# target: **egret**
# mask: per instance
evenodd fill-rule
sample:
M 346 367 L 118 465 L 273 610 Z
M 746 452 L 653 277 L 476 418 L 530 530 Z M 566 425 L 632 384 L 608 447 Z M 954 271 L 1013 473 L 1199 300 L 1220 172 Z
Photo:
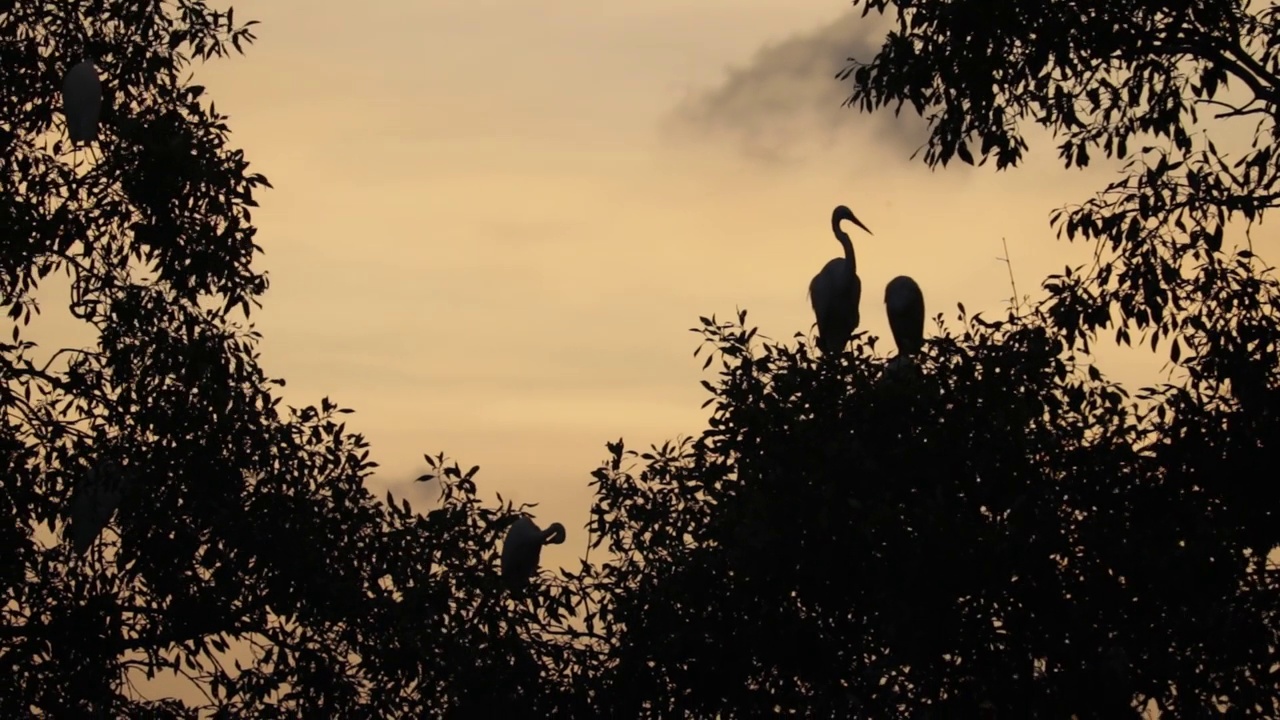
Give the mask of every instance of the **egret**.
M 102 88 L 98 73 L 91 58 L 86 58 L 68 70 L 63 80 L 62 93 L 63 108 L 70 140 L 76 145 L 89 143 L 96 139 L 102 104 Z
M 809 284 L 809 297 L 816 317 L 819 333 L 818 344 L 824 354 L 840 353 L 860 322 L 859 309 L 861 290 L 861 282 L 857 274 L 856 259 L 851 239 L 841 228 L 841 222 L 847 220 L 868 233 L 873 234 L 846 206 L 840 205 L 834 209 L 832 217 L 832 231 L 844 249 L 845 257 L 831 259 Z
M 897 276 L 888 283 L 885 290 L 885 302 L 892 335 L 898 348 L 899 356 L 908 357 L 919 351 L 923 344 L 925 311 L 923 295 L 919 285 L 909 276 Z
M 89 548 L 107 524 L 118 506 L 123 495 L 126 478 L 114 463 L 107 460 L 87 470 L 81 482 L 76 485 L 72 492 L 70 521 L 66 530 L 75 552 L 81 555 Z
M 553 523 L 544 532 L 528 516 L 520 516 L 510 527 L 505 538 L 501 558 L 502 577 L 513 587 L 523 587 L 538 568 L 541 549 L 544 544 L 559 544 L 564 542 L 566 538 L 565 528 L 559 523 Z

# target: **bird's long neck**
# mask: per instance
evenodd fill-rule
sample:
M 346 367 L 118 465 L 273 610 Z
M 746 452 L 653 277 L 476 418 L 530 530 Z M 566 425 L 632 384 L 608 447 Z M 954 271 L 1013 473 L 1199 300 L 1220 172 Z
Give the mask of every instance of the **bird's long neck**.
M 852 269 L 856 272 L 856 257 L 851 238 L 847 234 L 837 227 L 833 228 L 837 239 L 843 247 L 846 257 Z

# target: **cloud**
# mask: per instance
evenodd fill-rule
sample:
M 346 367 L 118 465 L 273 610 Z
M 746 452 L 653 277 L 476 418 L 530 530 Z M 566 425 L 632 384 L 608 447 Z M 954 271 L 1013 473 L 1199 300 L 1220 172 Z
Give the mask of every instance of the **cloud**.
M 865 147 L 869 141 L 894 156 L 907 159 L 928 140 L 927 124 L 907 106 L 897 118 L 889 108 L 870 114 L 842 105 L 852 91 L 851 80 L 839 81 L 834 76 L 846 67 L 849 56 L 867 62 L 879 51 L 884 35 L 878 16 L 861 17 L 860 12 L 850 10 L 825 26 L 762 47 L 745 65 L 731 69 L 720 85 L 694 95 L 677 105 L 664 121 L 663 134 L 672 142 L 704 142 L 711 139 L 732 143 L 742 155 L 767 165 L 800 163 L 836 148 Z

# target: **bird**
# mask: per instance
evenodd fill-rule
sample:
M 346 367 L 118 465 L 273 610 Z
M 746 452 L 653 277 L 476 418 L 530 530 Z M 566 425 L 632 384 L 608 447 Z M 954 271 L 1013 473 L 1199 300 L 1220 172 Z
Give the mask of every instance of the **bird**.
M 900 357 L 910 357 L 919 351 L 923 344 L 925 310 L 922 292 L 915 280 L 908 276 L 896 276 L 885 287 L 885 303 L 891 330 Z
M 68 70 L 63 80 L 62 91 L 63 109 L 70 139 L 76 145 L 91 143 L 96 138 L 102 106 L 102 87 L 97 70 L 91 58 L 86 58 Z
M 80 482 L 72 490 L 70 518 L 66 532 L 76 554 L 83 555 L 106 526 L 121 500 L 125 489 L 126 477 L 112 461 L 106 460 L 88 469 Z
M 870 230 L 858 219 L 848 207 L 841 205 L 835 208 L 832 215 L 832 230 L 845 252 L 845 257 L 829 260 L 821 271 L 811 280 L 809 287 L 809 298 L 816 317 L 819 332 L 818 345 L 824 354 L 833 354 L 841 351 L 860 322 L 859 308 L 861 293 L 861 281 L 857 274 L 856 259 L 851 239 L 841 228 L 841 222 L 847 220 L 870 234 Z
M 512 523 L 505 537 L 501 558 L 502 577 L 513 588 L 523 587 L 537 570 L 539 562 L 541 549 L 544 544 L 559 544 L 565 542 L 566 534 L 564 526 L 559 523 L 553 523 L 544 532 L 528 516 L 520 516 Z

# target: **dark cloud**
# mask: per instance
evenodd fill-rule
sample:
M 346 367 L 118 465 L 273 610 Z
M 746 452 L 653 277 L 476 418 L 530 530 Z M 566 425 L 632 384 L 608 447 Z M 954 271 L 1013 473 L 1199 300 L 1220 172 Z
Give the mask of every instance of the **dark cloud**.
M 867 114 L 843 104 L 852 92 L 851 80 L 839 81 L 834 76 L 847 66 L 847 57 L 869 61 L 882 45 L 885 23 L 874 14 L 863 19 L 859 11 L 850 11 L 825 26 L 761 48 L 745 66 L 730 69 L 727 77 L 719 86 L 693 96 L 675 108 L 663 126 L 668 138 L 677 141 L 704 141 L 709 138 L 734 143 L 743 154 L 766 163 L 795 163 L 838 148 L 856 148 L 870 141 L 881 145 L 883 150 L 906 159 L 927 141 L 927 124 L 908 107 L 896 118 L 890 108 Z

